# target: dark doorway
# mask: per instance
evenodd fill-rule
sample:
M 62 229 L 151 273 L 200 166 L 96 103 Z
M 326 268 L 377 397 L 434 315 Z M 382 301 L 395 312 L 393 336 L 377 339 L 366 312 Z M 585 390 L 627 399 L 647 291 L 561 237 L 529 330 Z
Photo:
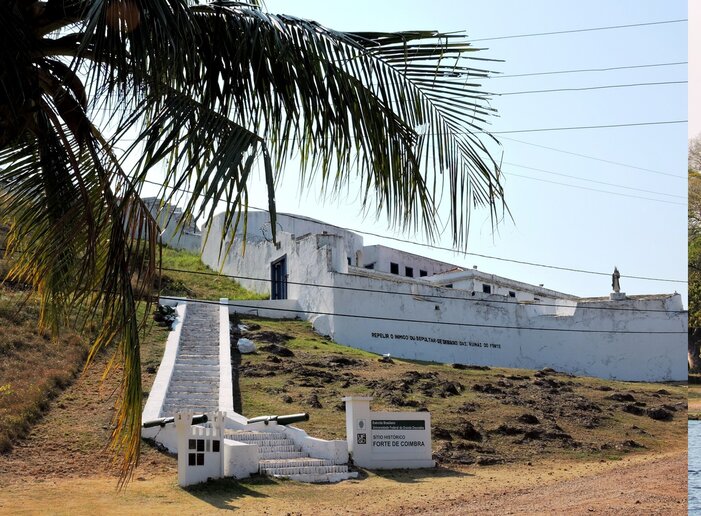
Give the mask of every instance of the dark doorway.
M 287 266 L 286 255 L 271 263 L 271 299 L 287 299 Z

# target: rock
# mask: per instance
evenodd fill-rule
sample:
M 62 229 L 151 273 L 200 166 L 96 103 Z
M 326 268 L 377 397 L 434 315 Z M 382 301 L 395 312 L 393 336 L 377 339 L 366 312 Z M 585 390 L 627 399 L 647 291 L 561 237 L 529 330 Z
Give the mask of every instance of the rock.
M 481 466 L 486 466 L 500 464 L 504 462 L 504 460 L 498 457 L 480 456 L 479 456 L 476 461 L 477 464 Z
M 539 429 L 531 429 L 527 431 L 526 431 L 523 438 L 522 442 L 525 440 L 540 440 L 543 434 L 543 430 Z
M 657 394 L 664 395 L 670 395 L 670 392 L 664 389 L 659 389 L 661 390 L 656 391 Z
M 317 394 L 313 393 L 308 396 L 306 403 L 309 407 L 314 408 L 322 408 L 322 405 L 319 400 Z
M 606 392 L 614 390 L 613 389 L 613 388 L 609 386 L 603 385 L 605 386 L 600 386 L 596 388 L 597 390 Z
M 281 398 L 284 403 L 289 404 L 293 402 L 293 400 L 291 396 L 287 395 L 283 395 L 282 398 Z
M 522 422 L 523 423 L 532 425 L 536 425 L 540 423 L 539 419 L 534 415 L 526 413 L 519 416 L 518 421 Z
M 647 409 L 647 415 L 654 420 L 665 421 L 671 421 L 673 418 L 673 413 L 663 408 L 660 407 L 658 408 Z
M 490 370 L 490 367 L 486 366 L 475 365 L 463 364 L 455 363 L 450 366 L 454 368 L 454 369 L 463 370 L 481 370 L 483 371 Z
M 471 387 L 474 391 L 483 393 L 488 394 L 505 394 L 504 391 L 494 386 L 490 383 L 482 385 L 483 384 L 475 384 Z
M 267 358 L 268 361 L 274 363 L 281 363 L 282 361 L 282 359 L 277 356 L 273 355 L 269 355 Z
M 338 357 L 333 357 L 328 360 L 328 365 L 334 367 L 342 367 L 362 365 L 363 363 L 362 361 L 350 358 L 340 356 Z
M 448 382 L 441 385 L 440 390 L 440 396 L 445 398 L 451 396 L 460 395 L 463 389 L 463 385 L 457 382 Z
M 453 438 L 449 431 L 443 428 L 439 427 L 434 427 L 432 431 L 433 437 L 435 439 L 439 439 L 448 441 L 452 441 L 454 439 Z
M 460 424 L 460 425 L 456 433 L 459 437 L 470 441 L 481 442 L 483 439 L 483 435 L 476 429 L 472 423 L 464 419 Z
M 510 435 L 508 436 L 525 434 L 526 430 L 522 428 L 518 427 L 511 426 L 506 424 L 502 424 L 491 432 L 502 435 Z
M 625 447 L 632 448 L 645 448 L 645 446 L 633 440 L 627 440 L 623 442 L 623 446 Z
M 294 353 L 289 348 L 282 346 L 278 344 L 270 344 L 259 347 L 260 350 L 266 352 L 279 356 L 284 357 L 295 357 Z
M 378 359 L 378 362 L 390 364 L 394 364 L 394 361 L 388 356 L 383 356 Z
M 271 331 L 260 331 L 258 332 L 248 334 L 250 338 L 258 342 L 265 342 L 275 344 L 284 343 L 295 338 L 289 335 Z
M 628 404 L 623 407 L 623 411 L 629 413 L 640 416 L 644 415 L 645 411 L 644 409 L 633 404 Z
M 254 342 L 246 338 L 240 338 L 237 343 L 237 347 L 239 352 L 243 354 L 254 353 L 256 352 L 256 346 Z
M 149 374 L 155 374 L 157 370 L 158 369 L 154 366 L 152 365 L 146 367 L 146 372 Z

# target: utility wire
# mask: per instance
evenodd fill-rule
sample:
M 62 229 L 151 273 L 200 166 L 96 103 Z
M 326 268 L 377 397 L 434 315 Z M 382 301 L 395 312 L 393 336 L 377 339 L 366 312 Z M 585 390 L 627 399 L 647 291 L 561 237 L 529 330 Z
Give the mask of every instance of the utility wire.
M 585 87 L 561 88 L 554 89 L 532 90 L 497 93 L 493 95 L 504 96 L 547 93 L 594 90 L 620 88 L 639 87 L 650 86 L 671 85 L 682 84 L 687 84 L 689 81 L 666 81 L 664 82 L 632 83 L 624 84 L 605 85 Z
M 687 181 L 687 177 L 642 167 L 619 162 L 605 159 L 583 154 L 556 148 L 524 141 L 504 136 L 503 139 L 527 145 L 545 149 L 557 152 L 597 161 L 624 167 L 661 175 L 672 177 L 686 181 Z
M 686 207 L 687 204 L 661 199 L 657 199 L 646 197 L 615 192 L 599 189 L 565 183 L 523 175 L 511 172 L 503 174 L 507 177 L 518 177 L 551 184 L 584 190 L 608 194 L 617 196 L 658 202 L 680 206 Z
M 595 27 L 590 28 L 574 29 L 557 31 L 512 35 L 472 39 L 471 42 L 491 41 L 508 39 L 534 37 L 555 35 L 586 32 L 595 31 L 610 30 L 628 28 L 669 24 L 684 22 L 689 20 L 685 18 L 683 19 L 679 19 L 640 23 L 620 25 Z
M 475 131 L 471 132 L 465 131 L 457 131 L 449 133 L 430 133 L 433 134 L 504 134 L 521 133 L 540 132 L 555 131 L 576 130 L 591 129 L 614 128 L 641 126 L 663 125 L 687 123 L 689 120 L 674 120 L 670 121 L 664 121 L 644 122 L 632 123 L 610 124 L 583 126 L 574 126 L 547 128 L 527 129 L 500 131 Z
M 493 131 L 477 130 L 473 131 L 459 130 L 446 132 L 445 131 L 420 133 L 423 135 L 463 135 L 486 134 L 505 134 L 520 133 L 543 132 L 594 129 L 614 128 L 648 126 L 663 125 L 669 125 L 687 123 L 687 119 L 681 120 L 657 121 L 594 125 L 582 126 L 570 126 L 546 128 L 521 129 L 515 130 Z M 304 137 L 300 138 L 295 136 L 286 138 L 262 138 L 266 141 L 279 141 L 283 140 L 290 141 L 313 141 L 323 139 L 329 139 L 326 137 L 322 138 L 314 137 Z M 135 142 L 137 138 L 119 138 L 118 141 Z
M 337 285 L 333 285 L 285 280 L 286 284 L 292 285 L 360 292 L 378 293 L 382 294 L 408 296 L 416 298 L 447 300 L 460 300 L 468 302 L 474 302 L 492 304 L 517 304 L 522 306 L 564 307 L 562 305 L 550 303 L 537 303 L 492 299 L 487 300 L 483 299 L 407 292 L 390 292 L 385 290 Z M 270 283 L 272 279 L 248 276 L 227 274 L 205 271 L 197 271 L 167 267 L 161 267 L 160 271 L 173 272 L 238 280 L 258 281 L 264 283 Z M 674 310 L 652 309 L 590 306 L 577 305 L 576 307 L 565 307 L 563 308 L 575 308 L 579 310 L 599 310 L 633 312 L 672 313 L 688 313 L 688 310 Z M 436 288 L 452 288 L 439 285 L 426 284 L 425 286 Z M 589 298 L 578 298 L 577 301 L 585 301 Z M 0 252 L 4 252 L 8 248 L 0 248 Z
M 583 333 L 626 334 L 687 334 L 687 331 L 641 331 L 619 330 L 599 330 L 579 329 L 530 327 L 457 322 L 420 320 L 378 316 L 328 312 L 259 306 L 241 304 L 231 299 L 226 306 L 237 308 L 244 308 L 250 311 L 268 310 L 302 314 L 321 315 L 361 319 L 366 320 L 378 320 L 407 323 L 428 324 L 445 326 L 474 327 L 517 330 L 540 331 L 555 331 L 560 332 Z M 186 298 L 184 301 L 196 303 L 223 306 L 219 301 Z M 167 296 L 160 296 L 166 299 L 179 299 Z
M 541 172 L 588 182 L 610 186 L 619 188 L 665 196 L 686 199 L 687 196 L 663 193 L 649 190 L 642 189 L 611 183 L 584 178 L 578 176 L 565 174 L 534 167 L 507 162 L 503 162 L 504 165 L 507 165 Z
M 438 246 L 379 234 L 367 231 L 339 226 L 328 223 L 323 223 L 327 226 L 342 230 L 375 237 L 387 240 L 410 244 L 437 250 L 447 251 L 466 256 L 473 256 L 518 264 L 558 270 L 604 276 L 610 276 L 610 273 L 550 265 L 518 260 L 499 257 L 477 253 L 457 250 L 452 248 Z M 647 277 L 641 276 L 620 276 L 625 278 L 652 281 L 679 283 L 687 284 L 686 280 L 679 280 Z M 284 215 L 290 218 L 307 221 L 314 220 L 308 217 L 284 213 Z M 269 212 L 268 209 L 248 205 L 248 209 Z M 157 186 L 164 187 L 164 184 L 149 180 L 143 181 Z M 179 189 L 178 192 L 193 194 L 191 190 Z
M 685 65 L 689 63 L 686 61 L 679 62 L 657 63 L 651 64 L 619 66 L 602 68 L 575 69 L 538 72 L 514 74 L 507 74 L 505 75 L 499 74 L 487 77 L 490 79 L 512 78 L 536 76 L 553 75 L 578 73 L 597 72 L 603 72 L 621 70 L 647 68 L 655 67 L 672 66 Z
M 312 283 L 286 280 L 286 284 L 311 287 L 363 292 L 408 296 L 420 298 L 447 300 L 460 300 L 470 302 L 478 302 L 494 304 L 508 304 L 512 305 L 517 304 L 523 306 L 534 306 L 533 303 L 516 301 L 469 298 L 453 296 L 437 295 L 406 292 L 390 292 L 383 290 L 376 289 Z M 204 271 L 194 271 L 174 268 L 160 267 L 163 271 L 184 273 L 222 278 L 222 277 L 239 280 L 259 281 L 265 283 L 271 283 L 271 278 L 260 278 L 238 275 L 234 275 Z M 687 313 L 687 310 L 680 310 L 644 309 L 633 308 L 581 306 L 564 308 L 572 308 L 590 310 L 610 310 L 615 311 L 638 312 L 681 313 Z M 535 306 L 558 307 L 563 308 L 563 306 L 556 304 L 539 302 Z M 435 288 L 449 288 L 436 285 L 426 285 Z

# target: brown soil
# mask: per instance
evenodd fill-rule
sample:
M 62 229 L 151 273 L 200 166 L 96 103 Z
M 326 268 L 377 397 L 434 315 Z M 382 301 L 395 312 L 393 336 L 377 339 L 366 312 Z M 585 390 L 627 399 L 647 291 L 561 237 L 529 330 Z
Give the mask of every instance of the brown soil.
M 257 477 L 238 482 L 228 479 L 185 490 L 177 486 L 176 460 L 144 444 L 140 465 L 125 492 L 116 492 L 117 479 L 105 448 L 119 375 L 117 370 L 101 383 L 104 362 L 98 363 L 52 402 L 51 409 L 10 454 L 0 455 L 0 513 L 107 514 L 205 514 L 236 509 L 242 514 L 442 514 L 549 513 L 686 514 L 686 442 L 674 431 L 682 422 L 678 414 L 672 422 L 661 422 L 619 410 L 627 402 L 605 399 L 616 392 L 631 393 L 636 398 L 659 404 L 663 401 L 655 396 L 659 387 L 637 385 L 625 390 L 603 391 L 595 389 L 601 383 L 549 374 L 523 379 L 508 379 L 503 371 L 486 371 L 503 377 L 453 377 L 449 368 L 433 368 L 441 379 L 415 378 L 406 371 L 430 369 L 400 361 L 370 375 L 362 375 L 367 357 L 347 355 L 358 362 L 334 366 L 341 372 L 352 372 L 361 386 L 373 381 L 380 401 L 388 377 L 401 378 L 411 386 L 412 399 L 438 404 L 453 399 L 462 412 L 442 425 L 451 433 L 458 431 L 451 425 L 469 413 L 485 419 L 502 406 L 510 411 L 506 423 L 514 427 L 549 427 L 547 412 L 512 402 L 531 399 L 545 388 L 534 381 L 557 380 L 558 395 L 548 394 L 564 402 L 558 408 L 579 416 L 581 410 L 572 405 L 587 397 L 614 413 L 605 421 L 612 424 L 630 417 L 656 435 L 636 434 L 633 438 L 649 444 L 641 451 L 612 449 L 577 457 L 556 452 L 563 444 L 537 446 L 505 429 L 504 434 L 483 432 L 497 426 L 487 420 L 475 424 L 501 456 L 511 455 L 512 462 L 490 466 L 449 464 L 433 470 L 361 472 L 361 478 L 334 485 L 308 485 Z M 275 371 L 279 376 L 295 376 L 299 369 L 324 371 L 309 362 L 333 359 L 319 341 L 319 356 L 305 355 L 291 342 L 297 361 L 290 372 Z M 159 362 L 166 331 L 157 329 L 160 334 L 144 343 L 144 369 Z M 421 393 L 423 384 L 447 385 L 446 381 L 461 383 L 460 394 L 428 397 Z M 508 394 L 477 392 L 470 386 L 490 383 Z M 266 354 L 247 360 L 251 371 L 264 371 L 259 365 L 268 361 Z M 496 385 L 499 380 L 525 385 L 523 397 L 516 397 L 516 388 Z M 612 431 L 609 424 L 574 434 L 581 441 L 592 432 Z M 318 398 L 330 415 L 335 412 L 323 387 Z M 312 394 L 314 387 L 289 388 L 291 395 Z M 143 373 L 144 389 L 149 389 L 155 375 Z M 666 402 L 679 403 L 676 391 Z M 325 383 L 319 375 L 305 378 Z M 520 418 L 526 411 L 537 418 Z M 269 377 L 251 377 L 261 383 Z M 462 437 L 453 436 L 453 442 L 462 442 Z M 532 465 L 525 461 L 533 453 Z M 525 447 L 529 452 L 514 453 Z M 631 439 L 622 435 L 617 440 Z

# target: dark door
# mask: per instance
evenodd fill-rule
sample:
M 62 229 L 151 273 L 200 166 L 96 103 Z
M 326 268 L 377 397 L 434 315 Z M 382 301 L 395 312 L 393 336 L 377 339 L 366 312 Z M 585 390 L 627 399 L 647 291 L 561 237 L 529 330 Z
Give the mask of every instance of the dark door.
M 271 263 L 271 299 L 287 299 L 287 270 L 286 255 Z

